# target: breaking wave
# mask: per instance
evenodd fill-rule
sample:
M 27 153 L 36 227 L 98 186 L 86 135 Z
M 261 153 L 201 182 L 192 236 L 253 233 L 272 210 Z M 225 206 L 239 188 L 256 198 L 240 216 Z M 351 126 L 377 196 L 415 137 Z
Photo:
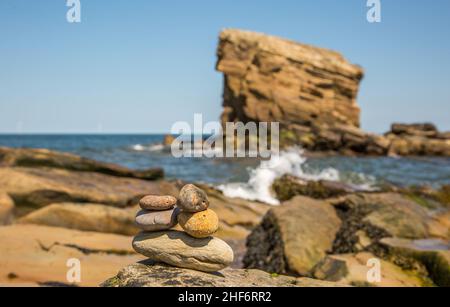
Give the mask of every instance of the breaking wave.
M 320 181 L 318 180 L 340 181 L 354 186 L 361 190 L 374 190 L 376 181 L 373 177 L 358 173 L 351 176 L 342 176 L 338 170 L 332 167 L 314 170 L 305 166 L 307 159 L 304 155 L 304 151 L 297 147 L 293 147 L 266 161 L 261 161 L 257 168 L 249 170 L 249 180 L 245 183 L 240 182 L 234 183 L 223 184 L 217 187 L 228 197 L 248 199 L 247 200 L 259 201 L 273 205 L 278 205 L 279 201 L 274 196 L 271 189 L 273 182 L 278 178 L 286 174 L 290 174 L 305 180 Z
M 131 149 L 135 151 L 141 151 L 139 152 L 147 151 L 151 152 L 162 151 L 166 148 L 165 147 L 163 144 L 155 143 L 157 144 L 152 144 L 146 145 L 138 144 L 131 146 Z

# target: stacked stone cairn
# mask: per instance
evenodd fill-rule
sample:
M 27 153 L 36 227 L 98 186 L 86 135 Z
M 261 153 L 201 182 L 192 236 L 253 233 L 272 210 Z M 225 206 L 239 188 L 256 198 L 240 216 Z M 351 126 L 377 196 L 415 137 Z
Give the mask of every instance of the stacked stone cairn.
M 228 244 L 221 240 L 211 236 L 218 230 L 219 222 L 217 214 L 209 208 L 209 201 L 206 193 L 194 185 L 188 184 L 181 189 L 178 199 L 172 196 L 147 195 L 139 201 L 142 210 L 137 213 L 136 223 L 143 231 L 136 236 L 133 241 L 133 248 L 139 253 L 156 262 L 162 262 L 174 266 L 208 272 L 214 272 L 224 269 L 233 262 L 234 256 L 232 249 Z M 172 230 L 178 223 L 184 231 Z

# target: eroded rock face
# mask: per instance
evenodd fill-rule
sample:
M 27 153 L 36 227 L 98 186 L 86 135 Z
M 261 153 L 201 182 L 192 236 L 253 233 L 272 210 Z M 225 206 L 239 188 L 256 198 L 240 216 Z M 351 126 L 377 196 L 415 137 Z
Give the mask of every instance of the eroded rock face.
M 160 168 L 150 169 L 141 171 L 137 171 L 113 164 L 96 161 L 68 153 L 64 153 L 45 149 L 34 149 L 12 148 L 0 147 L 0 166 L 6 166 L 10 167 L 14 166 L 31 167 L 48 167 L 59 168 L 76 171 L 96 172 L 114 176 L 136 178 L 150 180 L 158 179 L 163 177 L 165 172 Z
M 381 136 L 360 130 L 360 110 L 356 101 L 360 83 L 364 74 L 362 68 L 349 62 L 340 54 L 334 51 L 310 46 L 284 39 L 253 32 L 231 29 L 227 29 L 220 34 L 216 69 L 224 74 L 223 109 L 221 119 L 223 126 L 227 122 L 280 122 L 280 142 L 282 146 L 299 145 L 309 150 L 338 152 L 342 154 L 397 155 L 427 155 L 450 156 L 450 134 L 438 132 L 432 124 L 394 124 L 390 133 Z
M 309 276 L 314 266 L 325 257 L 326 253 L 331 250 L 335 236 L 340 228 L 341 222 L 332 206 L 324 201 L 320 201 L 301 196 L 297 196 L 268 212 L 259 226 L 255 228 L 248 238 L 247 243 L 248 250 L 244 260 L 244 265 L 249 268 L 255 268 L 277 273 L 292 273 L 303 276 Z
M 220 35 L 217 69 L 225 74 L 224 105 L 225 109 L 221 119 L 225 121 L 251 121 L 262 122 L 279 121 L 286 125 L 297 125 L 309 127 L 311 123 L 332 125 L 338 123 L 355 127 L 359 127 L 359 109 L 356 103 L 356 98 L 360 81 L 363 76 L 363 70 L 359 67 L 348 62 L 337 52 L 305 45 L 282 39 L 257 33 L 237 30 L 225 30 Z
M 99 204 L 67 203 L 53 204 L 33 212 L 19 219 L 17 223 L 43 225 L 88 231 L 92 231 L 106 233 L 113 233 L 127 235 L 132 235 L 137 234 L 139 230 L 134 223 L 134 219 L 136 208 L 124 209 L 116 208 Z
M 325 287 L 342 286 L 342 284 L 328 282 L 306 278 L 298 278 L 283 276 L 274 276 L 268 273 L 258 270 L 231 269 L 229 268 L 223 270 L 218 274 L 211 274 L 193 270 L 173 267 L 148 261 L 145 261 L 128 266 L 122 269 L 116 276 L 105 281 L 101 286 L 106 287 Z

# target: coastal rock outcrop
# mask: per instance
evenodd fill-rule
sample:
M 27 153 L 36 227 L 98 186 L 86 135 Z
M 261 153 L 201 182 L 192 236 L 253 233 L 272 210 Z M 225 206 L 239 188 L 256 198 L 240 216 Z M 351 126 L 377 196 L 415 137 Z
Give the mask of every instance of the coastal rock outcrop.
M 394 124 L 391 132 L 384 136 L 366 132 L 360 129 L 360 110 L 356 101 L 360 83 L 364 75 L 363 69 L 359 66 L 351 63 L 337 52 L 259 33 L 233 29 L 226 29 L 220 33 L 216 69 L 224 74 L 223 111 L 221 118 L 223 126 L 228 122 L 280 122 L 280 146 L 299 145 L 311 151 L 336 152 L 341 154 L 388 155 L 427 155 L 450 156 L 450 133 L 441 133 L 431 124 L 416 124 L 410 125 Z
M 173 185 L 164 181 L 150 181 L 132 178 L 126 178 L 114 176 L 93 172 L 82 172 L 56 168 L 36 167 L 32 168 L 28 167 L 0 167 L 0 191 L 6 192 L 14 201 L 17 208 L 23 207 L 36 208 L 40 208 L 53 203 L 69 202 L 84 203 L 95 203 L 119 207 L 125 207 L 137 204 L 140 198 L 148 193 L 163 194 L 169 194 L 176 191 Z
M 236 269 L 227 268 L 221 271 L 220 274 L 212 274 L 183 268 L 173 267 L 166 265 L 149 261 L 142 262 L 130 265 L 120 270 L 118 274 L 102 283 L 101 286 L 106 287 L 337 287 L 345 286 L 341 284 L 307 278 L 298 278 L 271 274 L 258 270 Z
M 388 151 L 389 155 L 409 156 L 414 155 L 419 155 L 450 156 L 450 132 L 445 133 L 439 132 L 435 125 L 430 123 L 416 124 L 406 124 L 394 123 L 391 127 L 391 131 L 386 132 L 385 137 L 390 140 L 390 145 Z
M 263 219 L 262 223 L 251 233 L 247 240 L 247 253 L 244 258 L 244 267 L 261 269 L 267 271 L 281 274 L 292 273 L 302 276 L 310 276 L 311 272 L 315 265 L 325 257 L 326 253 L 332 249 L 334 238 L 341 226 L 341 222 L 334 209 L 329 203 L 300 196 L 297 196 L 277 207 L 270 210 Z
M 16 166 L 25 167 L 47 167 L 58 168 L 75 171 L 91 172 L 95 172 L 113 176 L 135 178 L 149 180 L 159 179 L 165 176 L 162 168 L 156 168 L 145 170 L 136 171 L 114 164 L 101 162 L 78 156 L 73 154 L 54 151 L 46 149 L 18 148 L 14 148 L 0 147 L 0 166 L 5 167 L 12 167 Z
M 359 127 L 359 108 L 356 101 L 360 81 L 363 76 L 362 68 L 347 61 L 339 53 L 257 33 L 237 30 L 224 30 L 220 35 L 217 69 L 224 73 L 224 111 L 222 115 L 223 121 L 233 122 L 238 121 L 248 121 L 265 122 L 278 121 L 288 128 L 306 129 L 311 128 L 311 124 L 324 125 L 344 124 L 353 127 Z

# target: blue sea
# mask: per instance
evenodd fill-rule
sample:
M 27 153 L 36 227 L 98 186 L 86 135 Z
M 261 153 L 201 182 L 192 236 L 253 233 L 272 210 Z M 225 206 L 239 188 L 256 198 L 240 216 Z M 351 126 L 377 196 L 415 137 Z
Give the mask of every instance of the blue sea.
M 72 153 L 96 160 L 114 163 L 134 169 L 142 169 L 162 166 L 168 179 L 181 179 L 186 181 L 210 183 L 217 186 L 230 196 L 243 197 L 273 203 L 277 202 L 270 196 L 270 185 L 273 180 L 284 173 L 290 173 L 306 179 L 325 179 L 345 182 L 369 189 L 373 189 L 384 182 L 388 182 L 403 186 L 412 185 L 429 185 L 437 187 L 443 184 L 450 184 L 450 158 L 421 157 L 413 158 L 369 157 L 312 157 L 308 158 L 297 148 L 281 153 L 279 163 L 273 168 L 263 167 L 265 163 L 253 158 L 242 158 L 238 159 L 224 158 L 176 158 L 171 155 L 170 151 L 162 150 L 163 135 L 0 135 L 0 146 L 13 147 L 44 148 Z

